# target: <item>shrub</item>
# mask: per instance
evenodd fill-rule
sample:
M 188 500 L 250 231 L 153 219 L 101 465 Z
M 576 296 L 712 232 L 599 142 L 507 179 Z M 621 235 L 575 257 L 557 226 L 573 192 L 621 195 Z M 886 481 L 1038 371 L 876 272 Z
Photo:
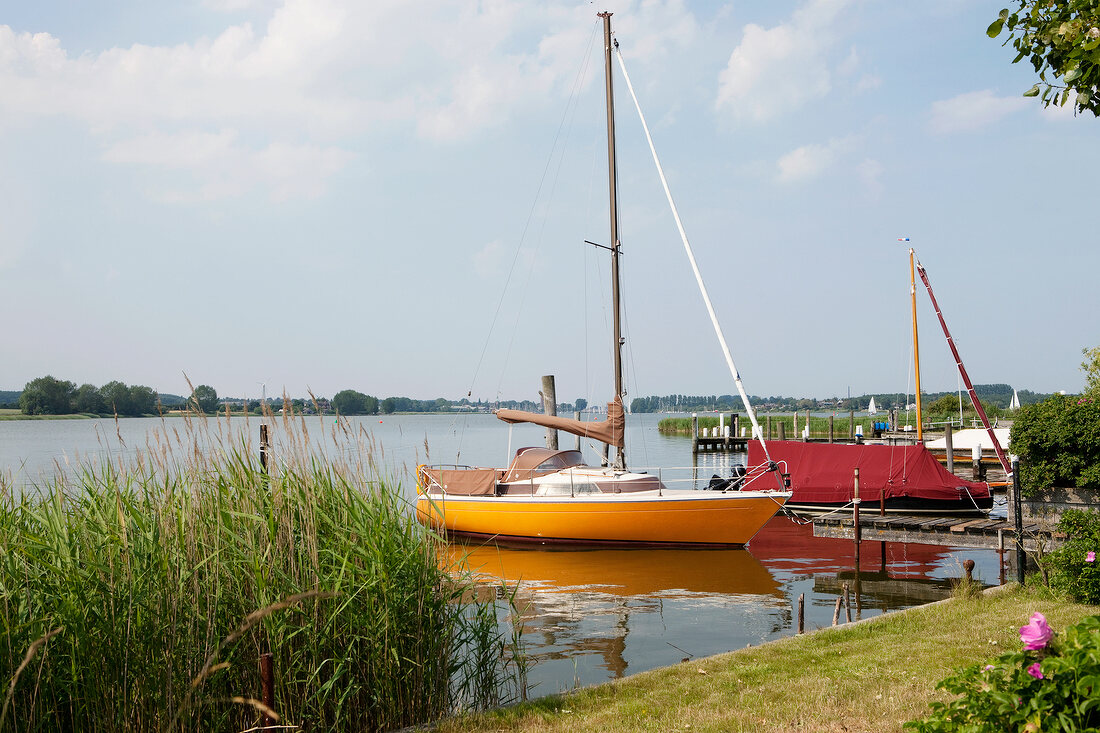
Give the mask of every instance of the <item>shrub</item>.
M 1100 513 L 1093 511 L 1068 510 L 1063 514 L 1057 529 L 1067 535 L 1066 541 L 1061 547 L 1043 558 L 1043 562 L 1050 572 L 1051 587 L 1067 595 L 1075 601 L 1090 604 L 1100 604 L 1100 560 L 1096 557 L 1100 549 Z
M 1032 495 L 1043 489 L 1053 487 L 1072 487 L 1100 489 L 1100 401 L 1090 397 L 1055 395 L 1043 402 L 1022 407 L 1014 421 L 1011 433 L 1012 448 L 1020 457 L 1023 494 Z
M 937 687 L 961 696 L 947 703 L 932 703 L 930 716 L 907 723 L 905 728 L 926 733 L 964 731 L 976 733 L 1010 731 L 1062 731 L 1095 730 L 1100 724 L 1100 617 L 1094 616 L 1066 629 L 1060 638 L 1055 637 L 1042 614 L 1036 613 L 1021 631 L 1023 650 L 1001 656 L 989 664 L 971 666 L 941 681 Z

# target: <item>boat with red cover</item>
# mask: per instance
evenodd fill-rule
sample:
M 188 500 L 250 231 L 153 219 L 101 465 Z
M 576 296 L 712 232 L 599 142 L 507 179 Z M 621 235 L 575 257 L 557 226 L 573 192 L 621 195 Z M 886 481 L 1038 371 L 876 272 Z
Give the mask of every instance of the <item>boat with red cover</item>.
M 962 479 L 947 471 L 924 445 L 842 444 L 813 443 L 797 441 L 768 441 L 770 459 L 778 464 L 781 471 L 790 474 L 793 495 L 786 505 L 790 510 L 810 512 L 830 511 L 850 505 L 854 497 L 854 471 L 858 468 L 861 505 L 872 511 L 879 509 L 883 500 L 887 512 L 904 513 L 979 515 L 987 513 L 992 507 L 993 499 L 988 484 Z M 747 460 L 749 465 L 755 465 L 765 459 L 758 444 L 749 444 Z

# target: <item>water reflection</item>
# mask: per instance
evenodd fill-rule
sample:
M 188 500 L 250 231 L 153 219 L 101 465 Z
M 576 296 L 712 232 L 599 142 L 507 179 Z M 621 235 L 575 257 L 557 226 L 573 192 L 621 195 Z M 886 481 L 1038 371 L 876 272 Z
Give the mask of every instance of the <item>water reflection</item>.
M 864 542 L 857 569 L 852 541 L 812 537 L 812 527 L 778 516 L 753 539 L 747 550 L 627 550 L 623 549 L 547 550 L 480 544 L 451 544 L 451 560 L 491 584 L 503 582 L 514 592 L 532 667 L 533 697 L 743 647 L 794 633 L 798 594 L 806 595 L 806 629 L 830 626 L 836 602 L 848 583 L 853 620 L 950 596 L 952 579 L 960 576 L 962 561 L 968 557 L 978 561 L 978 577 L 996 580 L 996 552 L 956 550 L 938 546 Z

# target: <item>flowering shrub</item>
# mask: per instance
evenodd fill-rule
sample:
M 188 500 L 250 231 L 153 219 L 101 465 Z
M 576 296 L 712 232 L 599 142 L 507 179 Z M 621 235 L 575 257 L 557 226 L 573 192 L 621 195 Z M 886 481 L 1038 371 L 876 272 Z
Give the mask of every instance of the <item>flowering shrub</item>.
M 1066 534 L 1066 541 L 1059 549 L 1044 557 L 1042 561 L 1050 572 L 1050 586 L 1056 590 L 1065 593 L 1075 601 L 1095 605 L 1100 603 L 1100 564 L 1097 560 L 1096 550 L 1100 550 L 1100 513 L 1093 511 L 1067 510 L 1058 523 L 1058 530 Z
M 905 728 L 926 733 L 953 731 L 981 732 L 1022 731 L 1067 731 L 1096 730 L 1100 725 L 1100 616 L 1094 616 L 1066 629 L 1059 639 L 1042 614 L 1036 612 L 1020 631 L 1023 650 L 999 657 L 990 664 L 969 667 L 941 681 L 937 687 L 961 696 L 947 703 L 932 703 L 929 717 L 907 723 Z

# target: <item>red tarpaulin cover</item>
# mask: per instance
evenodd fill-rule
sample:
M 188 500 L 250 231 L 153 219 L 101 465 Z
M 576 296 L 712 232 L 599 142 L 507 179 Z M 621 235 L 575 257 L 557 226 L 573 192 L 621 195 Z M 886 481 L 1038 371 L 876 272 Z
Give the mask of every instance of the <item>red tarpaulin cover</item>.
M 947 471 L 923 445 L 837 444 L 809 443 L 798 441 L 766 441 L 771 460 L 779 463 L 782 471 L 790 473 L 793 493 L 790 503 L 846 503 L 852 500 L 854 469 L 859 468 L 860 497 L 864 501 L 879 502 L 885 486 L 887 497 L 916 497 L 935 500 L 955 500 L 965 495 L 959 488 L 965 488 L 974 499 L 990 497 L 988 485 L 959 478 Z M 764 453 L 758 441 L 750 441 L 747 459 L 749 467 L 764 463 Z

